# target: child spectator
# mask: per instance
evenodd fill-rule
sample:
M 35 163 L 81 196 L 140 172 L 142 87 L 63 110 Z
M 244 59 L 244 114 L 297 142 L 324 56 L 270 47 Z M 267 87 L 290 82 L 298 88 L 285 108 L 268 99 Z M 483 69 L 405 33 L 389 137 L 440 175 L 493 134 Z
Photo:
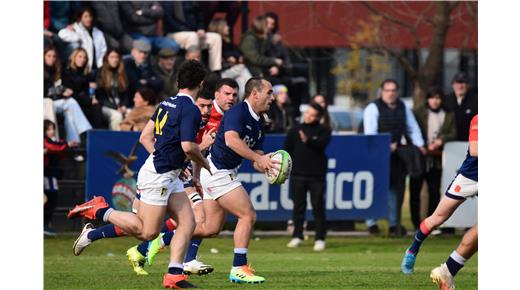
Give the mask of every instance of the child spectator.
M 109 129 L 114 130 L 119 130 L 119 126 L 127 112 L 129 106 L 128 85 L 128 81 L 125 69 L 120 55 L 116 49 L 109 49 L 106 54 L 103 60 L 103 66 L 99 71 L 97 77 L 97 82 L 96 98 L 101 105 L 103 115 L 109 122 Z
M 62 171 L 60 167 L 59 160 L 64 151 L 68 148 L 78 146 L 77 142 L 73 141 L 66 143 L 62 140 L 56 139 L 56 125 L 52 121 L 45 119 L 44 122 L 44 193 L 46 197 L 46 201 L 44 205 L 44 235 L 55 235 L 55 231 L 52 229 L 51 224 L 52 217 L 57 204 L 58 194 L 58 184 L 57 180 L 61 178 L 62 174 Z
M 79 10 L 76 20 L 76 22 L 60 30 L 58 34 L 63 41 L 68 42 L 73 47 L 81 47 L 85 49 L 88 57 L 88 68 L 90 71 L 94 71 L 102 66 L 103 58 L 107 49 L 106 41 L 103 33 L 97 28 L 93 26 L 93 13 L 91 9 L 87 7 L 85 7 Z
M 126 117 L 120 125 L 120 129 L 123 131 L 142 131 L 147 123 L 150 119 L 154 112 L 157 98 L 155 92 L 149 88 L 145 87 L 141 87 L 135 94 L 134 99 L 134 108 Z

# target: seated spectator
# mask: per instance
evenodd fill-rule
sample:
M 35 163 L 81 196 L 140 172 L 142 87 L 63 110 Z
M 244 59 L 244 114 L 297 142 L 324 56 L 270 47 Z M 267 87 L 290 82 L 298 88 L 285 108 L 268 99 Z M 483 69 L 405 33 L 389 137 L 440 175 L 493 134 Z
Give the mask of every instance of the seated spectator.
M 127 112 L 129 106 L 128 85 L 128 81 L 124 65 L 118 52 L 114 49 L 109 49 L 106 54 L 103 60 L 103 67 L 98 71 L 97 80 L 96 98 L 102 107 L 102 112 L 104 116 L 109 122 L 109 129 L 119 131 L 119 126 Z
M 319 94 L 317 94 L 312 97 L 311 102 L 314 102 L 318 104 L 324 109 L 324 113 L 320 121 L 320 123 L 328 128 L 333 129 L 334 125 L 330 117 L 330 115 L 328 109 L 328 104 L 326 99 L 323 95 Z
M 156 77 L 148 58 L 151 48 L 150 43 L 140 40 L 134 40 L 130 58 L 123 60 L 129 83 L 129 95 L 133 96 L 138 88 L 142 86 L 146 86 L 154 90 L 156 94 L 162 91 L 164 84 L 161 78 Z M 132 103 L 130 107 L 134 107 Z
M 59 37 L 55 32 L 51 31 L 51 23 L 50 6 L 50 2 L 48 1 L 44 1 L 44 48 L 52 46 L 52 47 L 56 47 L 59 51 L 63 51 L 63 43 Z
M 210 23 L 214 18 L 214 15 L 218 12 L 223 12 L 226 14 L 225 19 L 227 25 L 232 28 L 234 27 L 237 20 L 240 15 L 242 7 L 240 1 L 200 1 L 199 4 L 202 11 L 204 15 L 204 27 L 209 27 Z M 229 35 L 231 40 L 233 40 L 232 30 Z
M 75 15 L 81 9 L 82 5 L 80 1 L 49 1 L 51 19 L 50 30 L 56 33 L 67 26 L 73 19 L 70 17 Z
M 153 114 L 154 114 L 156 107 L 155 108 L 157 98 L 154 91 L 146 87 L 142 87 L 136 91 L 134 98 L 134 108 L 126 117 L 120 125 L 120 129 L 123 131 L 142 131 Z
M 264 76 L 277 75 L 278 73 L 277 66 L 281 66 L 283 63 L 282 59 L 267 56 L 265 49 L 265 42 L 267 38 L 267 32 L 266 21 L 264 17 L 258 16 L 253 21 L 251 31 L 246 32 L 242 37 L 239 45 L 240 51 L 244 57 L 244 61 L 251 74 L 254 76 L 266 75 Z
M 58 34 L 61 39 L 73 47 L 81 47 L 85 49 L 88 57 L 88 68 L 90 71 L 94 71 L 102 66 L 103 58 L 106 52 L 107 47 L 104 35 L 100 30 L 93 26 L 93 13 L 91 9 L 86 7 L 79 10 L 76 22 L 60 30 Z
M 70 88 L 72 90 L 74 99 L 78 102 L 81 108 L 94 128 L 104 128 L 104 119 L 102 113 L 101 107 L 96 98 L 95 97 L 95 91 L 96 85 L 95 78 L 90 71 L 87 65 L 88 61 L 88 58 L 86 50 L 82 48 L 75 48 L 69 58 L 68 66 L 64 73 L 63 81 L 66 88 Z
M 53 111 L 57 114 L 63 114 L 66 137 L 67 142 L 74 142 L 80 144 L 81 140 L 79 136 L 92 128 L 76 100 L 72 98 L 73 92 L 70 88 L 66 88 L 62 83 L 61 66 L 56 50 L 53 48 L 44 48 L 44 100 L 47 99 L 46 103 L 52 102 L 52 108 L 53 112 L 43 112 L 46 118 L 50 115 L 53 120 L 56 120 Z
M 224 78 L 230 78 L 235 80 L 239 85 L 239 90 L 238 94 L 239 100 L 243 98 L 246 81 L 251 78 L 251 74 L 244 64 L 243 58 L 237 46 L 232 43 L 230 36 L 230 28 L 224 19 L 220 18 L 213 19 L 209 25 L 208 31 L 217 33 L 221 36 L 223 44 L 222 43 L 223 51 L 223 61 L 221 75 Z
M 175 58 L 176 54 L 174 50 L 170 48 L 164 48 L 159 51 L 158 58 L 159 56 L 158 62 L 153 68 L 154 72 L 159 78 L 163 80 L 164 86 L 162 90 L 159 95 L 162 101 L 163 100 L 170 96 L 174 96 L 178 93 L 177 82 L 177 73 L 175 70 L 176 59 Z
M 132 47 L 132 43 L 133 39 L 126 33 L 122 22 L 120 4 L 116 1 L 92 1 L 91 5 L 96 15 L 95 24 L 103 32 L 108 48 L 114 48 L 123 54 L 129 54 Z
M 279 27 L 278 20 L 278 15 L 273 12 L 269 12 L 264 15 L 266 21 L 266 25 L 268 33 L 267 34 L 267 40 L 266 44 L 267 46 L 266 50 L 269 56 L 282 59 L 284 67 L 287 67 L 291 65 L 291 61 L 288 54 L 287 50 L 282 43 L 282 38 L 278 31 Z
M 194 46 L 189 46 L 186 50 L 185 56 L 185 60 L 196 60 L 200 62 L 201 62 L 201 52 L 200 48 L 196 45 L 192 45 Z
M 57 180 L 62 177 L 62 171 L 59 160 L 64 151 L 71 147 L 76 147 L 77 143 L 74 141 L 65 142 L 56 137 L 57 127 L 56 129 L 56 124 L 49 120 L 45 119 L 44 122 L 44 193 L 46 197 L 46 201 L 44 205 L 44 235 L 55 235 L 55 231 L 52 229 L 51 224 L 53 214 L 57 205 L 58 197 L 58 184 Z M 76 157 L 76 160 L 80 161 L 81 160 Z
M 289 103 L 288 90 L 285 85 L 280 84 L 273 86 L 273 94 L 275 98 L 274 102 L 270 107 L 268 113 L 270 120 L 270 126 L 266 130 L 267 132 L 276 133 L 285 133 L 292 127 L 295 122 L 292 108 Z
M 178 52 L 180 48 L 178 44 L 171 38 L 159 36 L 158 31 L 157 23 L 163 16 L 163 9 L 161 5 L 158 1 L 124 1 L 119 2 L 125 26 L 131 37 L 135 40 L 139 40 L 144 41 L 151 45 L 155 51 L 168 47 L 173 49 L 174 51 Z
M 217 71 L 221 70 L 222 47 L 222 41 L 219 33 L 206 32 L 205 28 L 203 12 L 197 1 L 169 1 L 163 2 L 164 14 L 164 27 L 165 33 L 179 44 L 181 48 L 186 49 L 192 46 L 196 46 L 200 49 L 209 49 L 209 67 L 210 71 Z

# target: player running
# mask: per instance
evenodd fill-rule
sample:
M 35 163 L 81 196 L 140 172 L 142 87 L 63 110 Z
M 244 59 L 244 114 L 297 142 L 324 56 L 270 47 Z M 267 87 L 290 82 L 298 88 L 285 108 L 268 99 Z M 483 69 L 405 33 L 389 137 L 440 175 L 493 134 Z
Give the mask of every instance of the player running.
M 140 140 L 147 151 L 152 152 L 139 171 L 137 182 L 137 191 L 140 196 L 139 208 L 136 214 L 115 210 L 106 203 L 103 197 L 96 197 L 85 203 L 77 206 L 68 213 L 69 218 L 81 216 L 91 219 L 101 219 L 105 222 L 110 222 L 126 233 L 134 236 L 142 240 L 153 240 L 160 232 L 163 223 L 163 219 L 167 211 L 175 218 L 177 223 L 175 239 L 171 245 L 170 263 L 168 267 L 168 271 L 163 278 L 163 285 L 167 288 L 192 288 L 196 287 L 187 281 L 187 276 L 183 275 L 183 267 L 182 262 L 195 225 L 193 213 L 179 177 L 186 157 L 203 167 L 209 169 L 208 161 L 203 157 L 195 140 L 201 120 L 200 111 L 195 105 L 192 96 L 196 96 L 200 88 L 206 72 L 198 61 L 187 61 L 180 66 L 178 81 L 179 93 L 174 97 L 170 97 L 161 103 L 141 134 Z M 155 142 L 149 141 L 155 138 Z
M 460 204 L 464 202 L 466 198 L 478 195 L 478 114 L 471 120 L 469 136 L 469 149 L 466 157 L 456 176 L 449 187 L 434 213 L 423 221 L 417 231 L 412 245 L 406 250 L 401 267 L 403 273 L 408 274 L 413 273 L 416 257 L 423 242 L 434 228 L 442 224 L 450 217 Z M 478 223 L 465 234 L 461 243 L 444 264 L 432 270 L 430 277 L 439 287 L 439 289 L 454 289 L 454 277 L 467 261 L 478 249 Z

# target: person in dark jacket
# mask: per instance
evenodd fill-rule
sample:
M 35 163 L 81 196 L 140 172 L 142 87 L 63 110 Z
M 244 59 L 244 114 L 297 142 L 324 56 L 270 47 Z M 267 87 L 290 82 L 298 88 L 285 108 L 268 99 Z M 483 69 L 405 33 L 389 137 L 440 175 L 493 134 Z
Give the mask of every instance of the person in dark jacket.
M 132 47 L 132 38 L 126 33 L 122 22 L 120 4 L 115 1 L 92 1 L 91 5 L 96 15 L 95 24 L 104 34 L 108 48 L 114 48 L 124 54 L 129 53 Z
M 266 132 L 275 133 L 284 133 L 290 130 L 295 122 L 295 118 L 293 108 L 290 106 L 287 86 L 280 84 L 273 86 L 273 94 L 275 97 L 275 102 L 270 107 L 268 114 L 270 121 L 265 123 L 270 127 L 266 128 Z
M 158 30 L 157 23 L 163 16 L 163 9 L 161 5 L 158 1 L 123 1 L 119 3 L 123 17 L 124 24 L 126 29 L 134 40 L 142 40 L 148 42 L 156 52 L 157 51 L 168 46 L 178 52 L 180 48 L 178 44 L 172 39 L 165 37 L 159 35 Z
M 448 95 L 446 99 L 445 105 L 448 110 L 454 112 L 457 131 L 457 141 L 461 141 L 465 142 L 468 140 L 470 123 L 472 118 L 478 113 L 478 100 L 477 96 L 470 93 L 469 86 L 469 80 L 467 74 L 459 71 L 455 76 L 452 83 L 453 92 Z
M 157 77 L 153 70 L 148 58 L 151 48 L 150 44 L 141 40 L 135 40 L 133 43 L 133 47 L 131 53 L 131 58 L 125 59 L 124 64 L 129 83 L 129 89 L 128 93 L 131 97 L 135 94 L 136 90 L 142 86 L 146 86 L 154 90 L 156 94 L 162 91 L 164 84 L 163 80 Z M 130 105 L 133 107 L 133 101 Z
M 424 169 L 422 175 L 415 177 L 410 177 L 410 209 L 412 222 L 416 230 L 418 229 L 421 221 L 420 212 L 420 195 L 423 181 L 426 180 L 428 187 L 429 198 L 427 216 L 432 215 L 438 204 L 440 199 L 440 191 L 442 172 L 442 152 L 444 144 L 447 142 L 456 140 L 457 135 L 454 114 L 445 110 L 442 103 L 444 98 L 444 94 L 441 88 L 435 87 L 428 90 L 426 96 L 426 103 L 413 111 L 415 117 L 421 130 L 427 152 L 424 158 Z
M 157 64 L 153 68 L 154 72 L 159 78 L 163 80 L 164 86 L 162 90 L 159 94 L 161 100 L 163 100 L 170 96 L 174 96 L 178 93 L 177 81 L 177 77 L 176 54 L 171 48 L 164 48 L 159 51 L 158 57 L 159 57 Z
M 331 129 L 320 124 L 320 120 L 323 115 L 324 111 L 322 107 L 315 103 L 311 103 L 304 114 L 304 119 L 302 124 L 295 125 L 287 134 L 285 142 L 284 148 L 292 157 L 293 165 L 291 174 L 290 187 L 292 190 L 294 206 L 293 215 L 294 226 L 293 239 L 286 245 L 289 247 L 298 247 L 303 241 L 303 225 L 305 218 L 307 191 L 310 191 L 311 199 L 316 231 L 314 250 L 319 252 L 325 248 L 326 223 L 324 198 L 326 185 L 327 159 L 325 150 L 331 139 Z

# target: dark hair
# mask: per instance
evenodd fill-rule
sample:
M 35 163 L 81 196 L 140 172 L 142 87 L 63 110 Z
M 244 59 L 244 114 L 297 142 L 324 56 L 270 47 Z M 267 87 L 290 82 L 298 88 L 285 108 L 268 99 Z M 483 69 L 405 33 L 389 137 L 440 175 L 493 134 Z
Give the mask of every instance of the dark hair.
M 263 88 L 263 82 L 261 82 L 265 79 L 262 77 L 251 77 L 246 83 L 245 87 L 245 91 L 244 98 L 248 98 L 254 89 L 258 90 L 256 91 L 261 91 Z
M 219 82 L 221 78 L 219 74 L 214 72 L 209 72 L 204 79 L 202 87 L 199 91 L 195 99 L 201 98 L 203 99 L 210 100 L 214 99 L 215 85 Z
M 82 15 L 86 12 L 89 12 L 92 17 L 94 18 L 94 14 L 93 10 L 89 7 L 83 7 L 79 9 L 76 14 L 76 21 L 78 22 L 82 21 L 81 20 Z
M 205 68 L 199 61 L 193 60 L 187 60 L 182 63 L 179 69 L 178 77 L 177 82 L 179 89 L 187 89 L 191 90 L 197 88 L 204 79 L 206 74 Z
M 44 123 L 43 127 L 44 131 L 44 137 L 46 137 L 46 131 L 49 127 L 53 126 L 55 130 L 56 128 L 56 127 L 55 123 L 47 119 L 44 119 Z
M 328 103 L 327 99 L 323 94 L 319 93 L 318 93 L 314 95 L 313 95 L 311 99 L 311 102 L 315 102 L 315 99 L 319 96 L 323 98 L 325 102 L 325 108 L 327 108 L 329 104 Z
M 222 87 L 225 85 L 238 90 L 239 89 L 239 85 L 238 84 L 234 79 L 228 78 L 222 78 L 217 82 L 215 87 L 215 91 L 217 91 Z
M 144 101 L 147 101 L 149 105 L 155 105 L 157 102 L 157 96 L 154 90 L 148 87 L 143 86 L 143 87 L 138 88 L 137 91 L 140 94 Z
M 442 88 L 437 86 L 435 86 L 430 88 L 429 88 L 426 93 L 426 99 L 428 99 L 434 97 L 438 95 L 441 99 L 442 100 L 444 100 L 444 92 Z
M 399 85 L 395 79 L 388 78 L 384 80 L 383 80 L 380 86 L 380 87 L 382 90 L 387 83 L 391 83 L 395 84 L 397 90 L 399 89 Z
M 251 27 L 252 32 L 256 35 L 260 37 L 264 37 L 264 33 L 265 34 L 267 29 L 266 24 L 266 20 L 264 16 L 258 16 L 253 19 L 253 21 Z
M 106 90 L 110 90 L 112 85 L 114 75 L 113 73 L 114 69 L 112 69 L 108 63 L 108 58 L 110 54 L 114 52 L 118 55 L 119 59 L 119 63 L 115 70 L 117 79 L 116 79 L 118 91 L 121 92 L 125 92 L 128 86 L 128 82 L 123 60 L 121 54 L 117 49 L 113 48 L 108 48 L 103 58 L 103 65 L 99 71 L 98 69 L 98 86 Z
M 279 28 L 279 20 L 278 15 L 274 12 L 271 11 L 264 14 L 265 19 L 266 18 L 270 18 L 274 19 L 275 24 L 272 33 L 277 33 Z
M 320 120 L 323 116 L 325 112 L 324 108 L 319 105 L 319 104 L 315 102 L 311 102 L 310 104 L 309 102 L 309 107 L 315 109 L 318 113 L 318 117 Z

